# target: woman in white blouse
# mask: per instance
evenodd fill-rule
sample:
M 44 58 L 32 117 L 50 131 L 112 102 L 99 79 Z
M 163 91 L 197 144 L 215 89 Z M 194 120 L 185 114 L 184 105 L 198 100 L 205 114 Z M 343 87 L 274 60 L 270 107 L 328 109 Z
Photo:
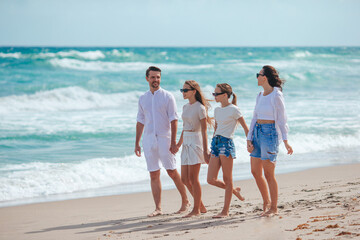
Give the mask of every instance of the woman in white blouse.
M 202 213 L 206 213 L 207 211 L 201 200 L 201 188 L 199 180 L 199 173 L 201 165 L 209 162 L 210 155 L 208 151 L 207 134 L 207 128 L 208 124 L 212 125 L 211 119 L 208 115 L 208 109 L 210 105 L 204 97 L 199 85 L 195 80 L 187 80 L 180 91 L 183 93 L 183 98 L 188 100 L 189 102 L 183 106 L 182 120 L 183 118 L 183 130 L 179 141 L 177 145 L 178 149 L 183 144 L 181 155 L 181 179 L 193 196 L 194 200 L 194 206 L 192 211 L 183 217 L 199 216 Z
M 288 129 L 284 100 L 282 92 L 282 87 L 284 80 L 280 79 L 279 75 L 274 67 L 266 65 L 257 74 L 258 86 L 263 86 L 263 91 L 258 94 L 252 121 L 250 127 L 249 133 L 247 137 L 247 148 L 250 153 L 251 159 L 251 170 L 263 199 L 263 211 L 262 216 L 269 216 L 278 214 L 277 206 L 278 196 L 278 186 L 275 177 L 275 164 L 279 145 L 282 139 L 289 155 L 293 153 L 292 147 L 289 145 L 287 137 L 289 128 Z M 261 173 L 264 171 L 266 181 Z

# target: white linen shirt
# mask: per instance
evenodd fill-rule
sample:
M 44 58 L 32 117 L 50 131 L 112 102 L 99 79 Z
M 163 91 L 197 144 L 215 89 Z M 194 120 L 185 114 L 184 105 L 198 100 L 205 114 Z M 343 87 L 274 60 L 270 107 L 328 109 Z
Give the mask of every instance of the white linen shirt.
M 282 140 L 287 140 L 289 129 L 287 122 L 287 116 L 286 114 L 284 98 L 280 88 L 274 87 L 274 94 L 271 94 L 271 98 L 270 101 L 272 106 L 275 119 L 275 124 L 276 130 L 278 134 L 278 139 L 279 143 Z M 258 117 L 257 112 L 256 110 L 259 103 L 260 96 L 264 93 L 260 92 L 257 97 L 256 102 L 255 109 L 253 115 L 252 121 L 250 125 L 249 134 L 248 132 L 247 140 L 253 140 L 253 135 L 254 127 L 257 121 Z
M 139 98 L 138 107 L 137 122 L 144 124 L 144 136 L 143 140 L 158 136 L 163 137 L 171 137 L 171 121 L 178 119 L 176 104 L 174 96 L 169 92 L 161 88 L 160 88 L 152 94 L 150 90 L 145 93 Z

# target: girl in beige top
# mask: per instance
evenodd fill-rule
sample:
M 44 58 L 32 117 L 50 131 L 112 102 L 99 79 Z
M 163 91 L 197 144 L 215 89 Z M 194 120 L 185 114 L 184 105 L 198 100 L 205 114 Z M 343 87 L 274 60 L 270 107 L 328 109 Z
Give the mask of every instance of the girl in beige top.
M 180 91 L 183 93 L 183 99 L 188 99 L 189 103 L 184 105 L 182 114 L 183 124 L 183 130 L 179 141 L 177 145 L 178 149 L 183 144 L 181 155 L 181 179 L 193 196 L 194 200 L 194 206 L 192 211 L 184 217 L 198 216 L 202 213 L 206 213 L 207 211 L 201 200 L 201 188 L 199 180 L 199 172 L 202 163 L 208 163 L 210 156 L 208 151 L 207 136 L 207 128 L 208 124 L 211 124 L 211 120 L 207 114 L 207 110 L 210 105 L 206 99 L 204 98 L 199 85 L 195 80 L 187 80 Z

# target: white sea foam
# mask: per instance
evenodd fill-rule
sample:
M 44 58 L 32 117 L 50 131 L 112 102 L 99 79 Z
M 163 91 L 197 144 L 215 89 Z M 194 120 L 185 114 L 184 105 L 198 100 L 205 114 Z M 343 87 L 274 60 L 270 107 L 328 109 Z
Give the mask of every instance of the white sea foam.
M 69 50 L 71 51 L 62 51 L 54 53 L 50 52 L 43 53 L 39 53 L 36 57 L 42 58 L 46 58 L 65 57 L 76 57 L 90 60 L 94 60 L 101 59 L 105 58 L 104 52 L 103 54 L 102 51 L 98 50 L 94 51 L 88 51 L 84 52 L 73 50 Z
M 0 168 L 0 201 L 9 201 L 19 199 L 39 197 L 43 197 L 55 194 L 61 194 L 115 186 L 119 186 L 143 182 L 149 179 L 144 157 L 138 158 L 133 155 L 120 158 L 101 158 L 91 159 L 77 163 L 46 163 L 36 162 L 17 165 L 6 165 Z M 278 159 L 282 163 L 283 172 L 287 169 L 298 165 L 304 167 L 304 163 L 310 165 L 302 158 L 307 154 L 311 154 L 314 158 L 318 152 L 330 151 L 334 152 L 359 147 L 359 135 L 334 137 L 329 136 L 309 135 L 299 133 L 292 136 L 290 141 L 295 153 L 293 156 L 287 156 L 283 144 L 281 144 Z M 248 165 L 250 158 L 246 150 L 246 141 L 244 136 L 235 136 L 234 140 L 237 154 L 237 158 L 234 161 L 234 168 L 239 170 L 239 166 Z M 201 182 L 205 183 L 207 166 L 203 165 L 200 176 Z M 164 185 L 172 185 L 170 178 L 165 177 L 165 171 L 161 171 Z M 138 191 L 149 190 L 148 184 L 143 183 Z M 177 153 L 177 167 L 180 168 L 180 155 Z M 237 179 L 241 178 L 238 172 L 234 172 L 234 178 Z M 248 168 L 247 176 L 250 177 L 250 172 Z M 321 161 L 320 154 L 317 160 Z M 121 193 L 121 189 L 116 191 Z
M 134 55 L 133 52 L 128 52 L 124 50 L 120 51 L 116 49 L 114 49 L 111 51 L 112 55 L 120 57 L 130 57 Z
M 294 57 L 297 58 L 302 58 L 309 57 L 313 55 L 311 52 L 307 51 L 295 51 L 293 54 Z
M 57 58 L 49 60 L 52 66 L 72 69 L 90 71 L 108 71 L 112 72 L 129 71 L 142 71 L 151 65 L 155 65 L 170 71 L 181 71 L 211 68 L 215 65 L 210 64 L 196 65 L 172 64 L 160 64 L 145 62 L 114 62 L 92 61 L 83 61 L 75 59 L 64 58 L 62 59 Z
M 18 59 L 23 56 L 22 55 L 20 52 L 12 53 L 6 53 L 0 52 L 0 58 L 14 58 Z
M 136 91 L 124 93 L 106 94 L 102 94 L 88 91 L 80 87 L 68 87 L 66 88 L 62 88 L 45 91 L 41 91 L 31 95 L 9 96 L 0 98 L 0 113 L 4 113 L 24 111 L 38 111 L 42 112 L 55 111 L 81 110 L 90 109 L 94 109 L 111 108 L 123 106 L 126 103 L 135 102 L 136 104 L 138 98 L 141 93 Z
M 134 156 L 120 158 L 100 158 L 87 160 L 79 163 L 42 163 L 40 162 L 26 163 L 19 165 L 6 165 L 0 169 L 0 201 L 5 201 L 19 199 L 48 196 L 53 194 L 68 193 L 117 185 L 143 181 L 148 179 L 148 172 L 143 158 L 138 158 Z

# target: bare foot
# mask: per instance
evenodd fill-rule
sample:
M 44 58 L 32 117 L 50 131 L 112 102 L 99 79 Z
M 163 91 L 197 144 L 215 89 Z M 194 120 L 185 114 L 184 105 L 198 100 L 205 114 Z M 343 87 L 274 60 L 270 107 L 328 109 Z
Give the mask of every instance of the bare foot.
M 271 209 L 267 211 L 263 216 L 268 217 L 270 217 L 278 215 L 278 213 L 277 209 L 273 209 L 269 208 Z
M 206 213 L 207 211 L 207 210 L 203 203 L 201 201 L 200 212 L 202 213 Z
M 191 204 L 188 202 L 184 204 L 184 202 L 181 207 L 176 213 L 177 214 L 179 214 L 185 212 L 190 208 Z
M 157 216 L 162 215 L 162 211 L 159 209 L 156 210 L 150 214 L 148 214 L 148 217 L 153 217 Z
M 246 199 L 240 194 L 241 188 L 239 187 L 238 186 L 235 190 L 234 194 L 237 198 L 238 197 L 239 200 L 243 201 Z
M 225 218 L 229 216 L 229 214 L 219 213 L 221 214 L 215 215 L 211 218 Z
M 187 218 L 195 216 L 200 216 L 201 212 L 199 211 L 194 211 L 194 210 L 188 214 L 184 216 L 183 217 L 183 218 Z
M 268 203 L 264 203 L 263 206 L 263 211 L 261 215 L 259 216 L 264 216 L 270 209 L 271 207 L 271 203 L 270 202 Z

